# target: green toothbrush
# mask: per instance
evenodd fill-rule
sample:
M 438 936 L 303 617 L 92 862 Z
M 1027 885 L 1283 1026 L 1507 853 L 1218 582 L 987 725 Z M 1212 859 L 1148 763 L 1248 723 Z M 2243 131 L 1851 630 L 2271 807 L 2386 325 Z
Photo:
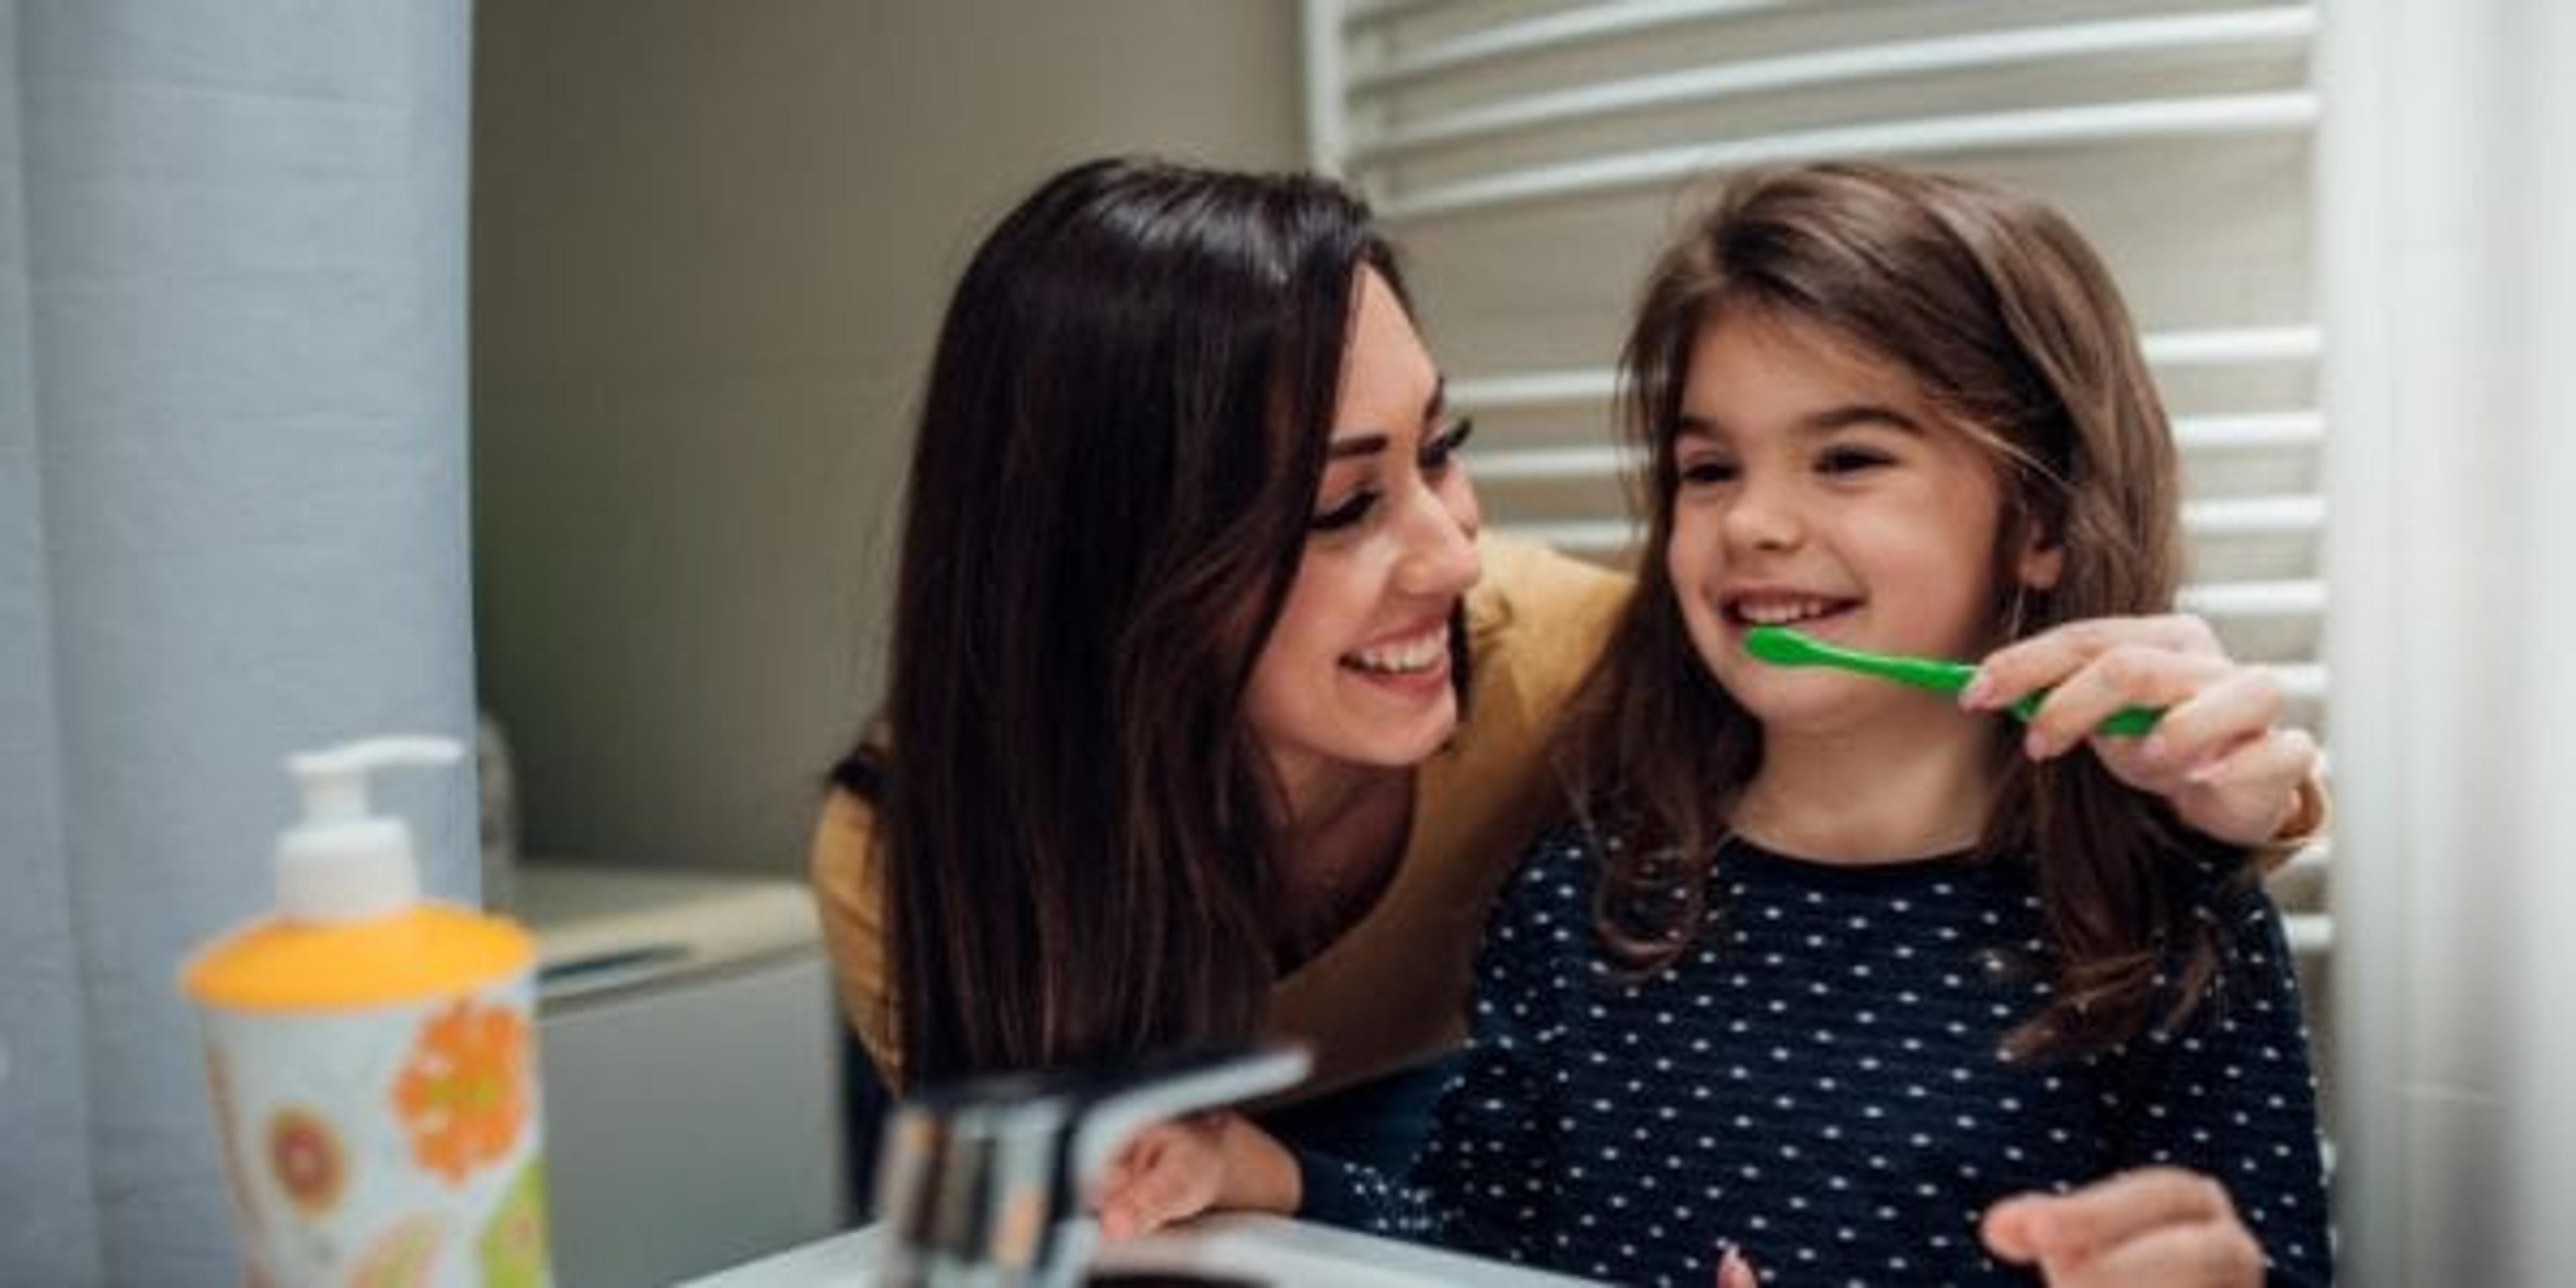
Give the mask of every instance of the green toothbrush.
M 1955 694 L 1967 685 L 1977 668 L 1965 663 L 1874 653 L 1829 645 L 1788 627 L 1762 625 L 1750 628 L 1743 639 L 1746 650 L 1758 659 L 1781 666 L 1824 665 L 1884 678 L 1923 689 Z M 2149 731 L 2163 714 L 2160 708 L 2124 707 L 2097 725 L 2096 732 L 2114 736 L 2140 736 Z M 2046 690 L 2023 696 L 2007 709 L 2026 722 L 2046 695 Z

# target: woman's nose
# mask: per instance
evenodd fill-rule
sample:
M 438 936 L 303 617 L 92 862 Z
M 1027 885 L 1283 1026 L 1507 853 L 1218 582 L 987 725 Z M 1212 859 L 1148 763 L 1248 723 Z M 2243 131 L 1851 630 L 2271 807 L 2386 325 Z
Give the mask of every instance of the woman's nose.
M 1415 488 L 1402 538 L 1406 545 L 1398 575 L 1401 588 L 1415 594 L 1449 596 L 1461 594 L 1480 577 L 1481 564 L 1474 540 L 1480 524 L 1480 512 L 1473 492 L 1463 477 Z

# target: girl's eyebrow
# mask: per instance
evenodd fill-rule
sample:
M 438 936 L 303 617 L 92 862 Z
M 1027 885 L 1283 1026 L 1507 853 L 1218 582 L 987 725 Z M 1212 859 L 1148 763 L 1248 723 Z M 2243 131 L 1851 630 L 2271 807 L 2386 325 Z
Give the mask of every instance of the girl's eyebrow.
M 1918 435 L 1926 433 L 1927 429 L 1919 420 L 1891 407 L 1875 404 L 1851 404 L 1827 409 L 1802 418 L 1799 428 L 1811 433 L 1822 433 L 1855 426 L 1876 424 Z
M 1875 425 L 1918 436 L 1929 433 L 1927 427 L 1917 418 L 1889 406 L 1863 403 L 1836 406 L 1802 416 L 1792 428 L 1798 435 L 1813 437 L 1852 427 Z M 1717 421 L 1709 417 L 1685 413 L 1678 418 L 1673 433 L 1674 438 L 1698 437 L 1703 439 L 1720 440 L 1728 437 Z
M 1356 430 L 1330 440 L 1327 451 L 1328 461 L 1372 455 L 1384 451 L 1390 441 L 1390 435 L 1384 431 Z M 1446 376 L 1437 379 L 1434 388 L 1426 401 L 1423 416 L 1424 423 L 1435 422 L 1445 407 Z

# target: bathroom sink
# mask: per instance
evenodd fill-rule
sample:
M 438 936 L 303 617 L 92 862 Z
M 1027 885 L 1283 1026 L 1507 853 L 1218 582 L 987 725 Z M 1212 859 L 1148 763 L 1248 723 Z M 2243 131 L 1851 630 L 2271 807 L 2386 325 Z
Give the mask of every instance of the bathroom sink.
M 1230 1213 L 1109 1249 L 1094 1270 L 1105 1274 L 1192 1273 L 1291 1288 L 1558 1288 L 1590 1282 L 1501 1264 L 1426 1247 L 1270 1216 Z M 868 1282 L 877 1268 L 882 1235 L 875 1226 L 792 1250 L 694 1282 L 688 1288 L 803 1288 Z

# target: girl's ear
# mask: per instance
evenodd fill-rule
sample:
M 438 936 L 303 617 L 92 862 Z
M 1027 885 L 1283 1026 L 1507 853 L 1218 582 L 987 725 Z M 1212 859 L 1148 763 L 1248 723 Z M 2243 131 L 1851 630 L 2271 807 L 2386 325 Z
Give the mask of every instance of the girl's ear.
M 2063 573 L 2064 548 L 2054 535 L 2043 531 L 2033 531 L 2028 537 L 2018 560 L 2017 575 L 2020 586 L 2030 590 L 2045 591 L 2053 589 Z

